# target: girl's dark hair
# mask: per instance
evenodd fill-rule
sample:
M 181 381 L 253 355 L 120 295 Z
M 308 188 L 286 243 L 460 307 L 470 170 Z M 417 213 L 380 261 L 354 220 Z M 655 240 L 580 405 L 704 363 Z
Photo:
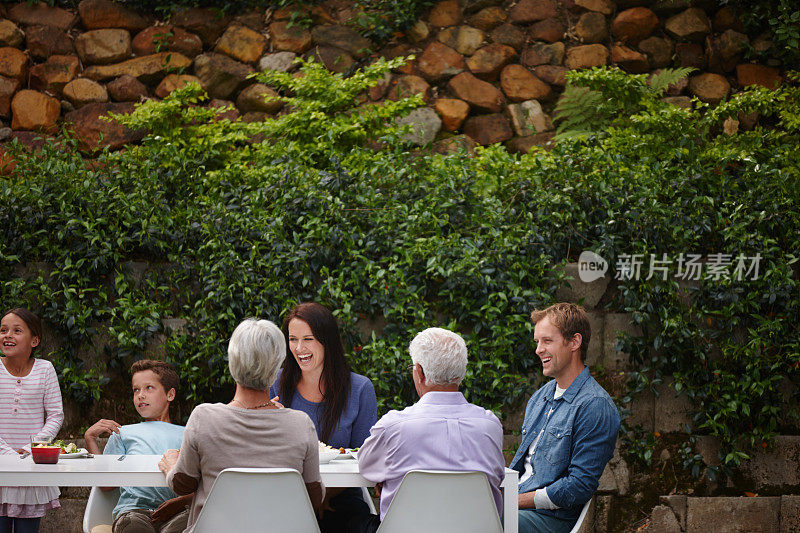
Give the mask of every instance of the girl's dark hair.
M 28 327 L 33 337 L 37 337 L 39 340 L 39 345 L 38 345 L 32 349 L 32 355 L 40 344 L 41 346 L 42 334 L 42 324 L 39 317 L 27 309 L 22 307 L 9 310 L 3 314 L 3 318 L 9 314 L 13 314 L 20 318 Z
M 323 369 L 321 379 L 324 409 L 317 432 L 320 440 L 327 442 L 344 410 L 350 390 L 350 365 L 345 357 L 338 325 L 331 311 L 326 307 L 316 303 L 309 302 L 299 304 L 290 311 L 284 320 L 282 328 L 286 341 L 286 354 L 279 383 L 279 392 L 282 403 L 289 408 L 301 376 L 301 370 L 290 349 L 288 327 L 290 321 L 296 318 L 308 324 L 314 336 L 324 347 Z

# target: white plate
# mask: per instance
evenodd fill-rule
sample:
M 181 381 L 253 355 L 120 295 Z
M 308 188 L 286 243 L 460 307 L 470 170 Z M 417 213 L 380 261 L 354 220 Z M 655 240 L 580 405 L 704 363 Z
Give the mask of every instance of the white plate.
M 354 458 L 353 452 L 349 450 L 347 450 L 343 453 L 338 453 L 340 454 L 332 459 L 334 460 L 347 459 Z
M 65 454 L 61 454 L 59 455 L 59 459 L 69 459 L 83 457 L 87 455 L 89 453 L 87 449 L 83 448 L 79 448 L 78 452 Z
M 338 449 L 334 450 L 319 450 L 319 463 L 324 464 L 328 463 L 332 460 L 339 456 L 340 454 Z

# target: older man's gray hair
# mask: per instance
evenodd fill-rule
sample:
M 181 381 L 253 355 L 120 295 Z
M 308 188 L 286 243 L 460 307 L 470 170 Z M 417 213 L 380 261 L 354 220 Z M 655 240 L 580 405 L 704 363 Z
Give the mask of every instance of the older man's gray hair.
M 268 390 L 275 380 L 279 369 L 283 362 L 286 354 L 285 338 L 279 327 L 270 321 L 261 319 L 249 318 L 239 324 L 234 331 L 229 342 L 228 348 L 229 370 L 235 382 L 246 387 L 259 390 Z
M 413 362 L 421 366 L 425 374 L 426 382 L 433 385 L 444 385 L 459 384 L 463 379 L 466 373 L 467 355 L 466 345 L 462 337 L 456 333 L 442 328 L 429 328 L 417 334 L 410 344 L 409 352 Z

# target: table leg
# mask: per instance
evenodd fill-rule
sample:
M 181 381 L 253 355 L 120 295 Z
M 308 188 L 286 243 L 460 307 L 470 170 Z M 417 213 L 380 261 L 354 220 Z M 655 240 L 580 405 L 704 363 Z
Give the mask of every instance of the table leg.
M 504 522 L 504 533 L 518 533 L 518 474 L 515 470 L 513 474 L 507 473 L 502 486 L 503 488 Z

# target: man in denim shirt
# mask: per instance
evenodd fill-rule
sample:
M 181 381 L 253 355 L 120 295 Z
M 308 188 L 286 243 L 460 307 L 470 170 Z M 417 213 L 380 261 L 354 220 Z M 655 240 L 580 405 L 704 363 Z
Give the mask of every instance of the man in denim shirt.
M 522 429 L 522 442 L 510 466 L 520 473 L 519 494 L 519 533 L 543 532 L 552 533 L 569 532 L 577 520 L 583 505 L 592 497 L 604 468 L 612 456 L 620 424 L 619 414 L 610 396 L 592 377 L 584 364 L 591 333 L 587 315 L 582 307 L 560 302 L 544 310 L 535 310 L 530 317 L 535 324 L 534 339 L 537 344 L 536 352 L 543 364 L 543 375 L 554 378 L 538 390 L 528 402 Z

